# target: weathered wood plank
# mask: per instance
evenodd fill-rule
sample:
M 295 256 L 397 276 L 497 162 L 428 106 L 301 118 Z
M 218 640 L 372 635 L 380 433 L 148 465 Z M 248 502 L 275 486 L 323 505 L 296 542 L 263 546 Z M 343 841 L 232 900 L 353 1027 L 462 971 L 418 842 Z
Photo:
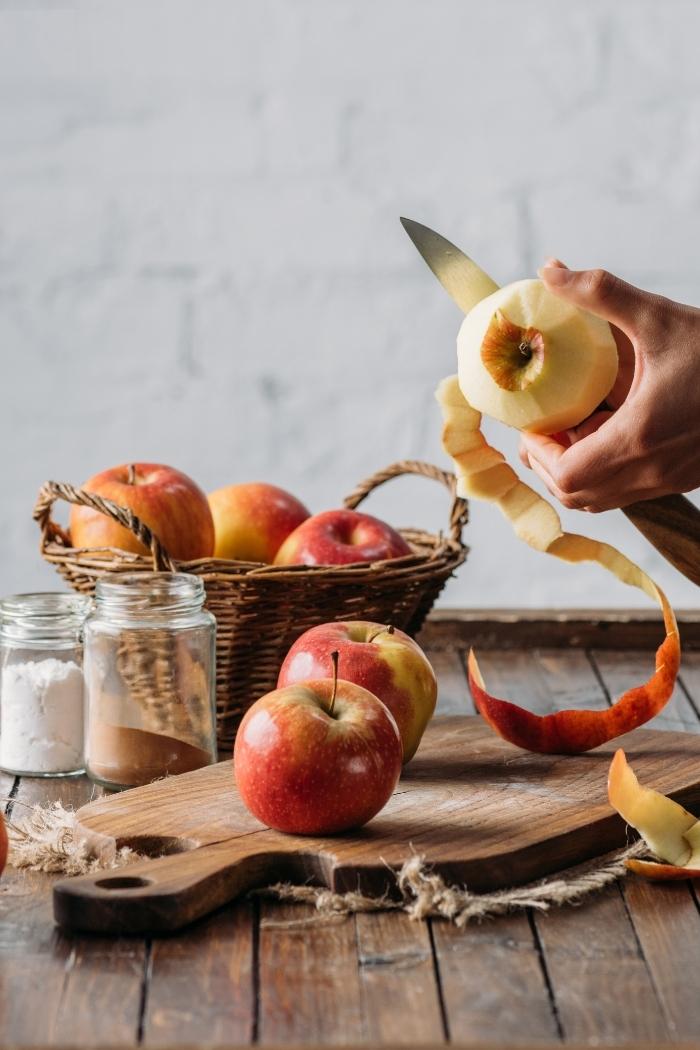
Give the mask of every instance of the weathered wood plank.
M 444 920 L 431 922 L 450 1042 L 456 1043 L 495 1043 L 509 1045 L 528 1041 L 539 1044 L 557 1043 L 559 1033 L 538 949 L 526 915 L 515 915 L 460 930 Z
M 435 672 L 438 682 L 438 697 L 436 709 L 436 714 L 440 715 L 475 714 L 475 707 L 468 688 L 465 663 L 463 655 L 457 651 L 439 650 L 428 650 L 427 654 Z
M 0 814 L 5 815 L 12 812 L 12 801 L 19 786 L 19 779 L 11 775 L 0 772 Z
M 444 1041 L 444 1031 L 429 928 L 427 924 L 411 921 L 405 914 L 390 912 L 357 916 L 357 937 L 363 1004 L 365 1038 L 373 1042 L 399 1045 L 420 1043 L 433 1044 Z
M 49 1018 L 49 1044 L 61 1043 L 78 1047 L 88 1045 L 132 1045 L 136 1042 L 139 1028 L 146 953 L 144 942 L 133 938 L 79 938 L 66 935 L 62 937 L 69 950 L 65 967 L 64 986 L 53 1018 Z
M 590 899 L 582 909 L 562 908 L 537 917 L 537 928 L 564 1037 L 566 1041 L 596 1043 L 647 1041 L 657 1044 L 669 1038 L 670 1034 L 646 963 L 643 957 L 617 885 Z
M 75 938 L 57 929 L 53 922 L 51 891 L 52 876 L 10 868 L 0 884 L 0 1015 L 3 1019 L 3 1039 L 18 1045 L 54 1045 L 60 1042 L 82 1047 L 91 1043 L 134 1043 L 138 1032 L 144 959 L 144 942 L 96 938 Z M 94 788 L 84 777 L 55 779 L 21 778 L 12 813 L 19 820 L 25 804 L 58 800 L 75 808 L 92 798 Z
M 50 1043 L 53 1023 L 60 1007 L 66 968 L 70 957 L 70 946 L 55 929 L 51 914 L 50 896 L 47 891 L 48 877 L 32 873 L 24 873 L 8 868 L 0 882 L 0 1015 L 2 1019 L 3 1039 L 10 1045 L 23 1046 L 44 1045 Z
M 660 614 L 653 610 L 617 610 L 453 609 L 445 608 L 432 611 L 417 639 L 423 646 L 433 649 L 467 649 L 472 646 L 478 650 L 507 648 L 530 650 L 537 647 L 557 648 L 636 649 L 652 652 L 658 647 L 662 623 Z M 700 611 L 696 610 L 677 611 L 684 651 L 700 650 Z
M 26 806 L 31 806 L 37 803 L 43 804 L 55 801 L 60 801 L 68 808 L 78 808 L 94 798 L 103 795 L 104 791 L 92 784 L 86 776 L 72 776 L 63 778 L 36 778 L 24 777 L 20 778 L 19 786 L 14 797 Z
M 242 902 L 213 914 L 175 937 L 156 940 L 152 945 L 143 1026 L 143 1041 L 147 1046 L 246 1045 L 253 1040 L 256 1016 L 254 958 L 254 932 L 255 908 L 250 902 Z
M 591 659 L 599 674 L 611 702 L 615 701 L 625 690 L 643 683 L 650 677 L 654 670 L 654 661 L 653 650 L 643 653 L 628 650 L 618 651 L 599 651 L 595 650 L 591 652 Z M 700 720 L 681 685 L 677 683 L 671 698 L 660 714 L 647 723 L 647 728 L 660 730 L 700 732 Z
M 615 887 L 576 910 L 568 908 L 533 917 L 534 927 L 542 947 L 544 961 L 562 1032 L 567 1040 L 600 1041 L 660 1038 L 667 1034 L 666 1022 L 645 962 L 641 956 L 632 925 L 619 890 Z M 486 682 L 497 693 L 543 713 L 560 708 L 604 709 L 610 700 L 586 654 L 581 651 L 543 650 L 528 653 L 487 653 L 481 663 Z M 619 970 L 621 976 L 616 988 L 613 977 Z M 629 1008 L 620 1010 L 620 1003 L 630 1003 Z M 644 657 L 636 653 L 637 663 Z
M 695 976 L 700 960 L 700 916 L 689 883 L 659 884 L 631 877 L 622 884 L 623 896 L 661 1005 L 667 1026 L 674 1039 L 697 1039 L 700 1035 L 700 1003 Z M 609 652 L 591 654 L 612 701 L 625 689 L 644 680 L 653 668 L 653 656 L 626 651 L 621 653 Z M 648 725 L 654 728 L 700 732 L 700 722 L 683 686 L 678 684 L 667 707 Z M 688 660 L 692 683 L 694 665 L 699 667 L 698 654 L 684 655 L 683 667 Z
M 688 652 L 684 647 L 681 663 L 680 680 L 690 700 L 695 711 L 700 713 L 700 653 L 692 652 Z M 684 641 L 684 637 L 681 633 L 682 644 Z
M 502 698 L 510 700 L 540 714 L 545 714 L 560 708 L 583 708 L 598 709 L 607 706 L 606 696 L 585 653 L 578 650 L 547 649 L 516 651 L 500 650 L 484 651 L 479 654 L 479 664 L 489 691 Z
M 645 959 L 661 1003 L 668 1027 L 675 1040 L 700 1040 L 700 1001 L 697 976 L 700 963 L 700 914 L 687 883 L 653 883 L 631 876 L 624 884 L 625 896 Z
M 277 904 L 262 902 L 259 931 L 259 1000 L 258 1041 L 264 1044 L 312 1043 L 333 1044 L 350 1044 L 364 1041 L 363 1002 L 358 960 L 355 916 L 328 923 L 320 921 L 316 912 L 310 906 Z
M 66 970 L 71 954 L 70 944 L 54 927 L 49 889 L 52 880 L 46 875 L 15 870 L 10 866 L 0 882 L 0 1016 L 3 1020 L 3 1038 L 10 1044 L 49 1043 L 62 996 Z M 26 779 L 19 782 L 15 795 L 14 816 L 19 819 L 23 810 L 22 803 L 59 797 L 59 781 Z M 32 1007 L 32 1003 L 41 1004 L 41 1008 Z

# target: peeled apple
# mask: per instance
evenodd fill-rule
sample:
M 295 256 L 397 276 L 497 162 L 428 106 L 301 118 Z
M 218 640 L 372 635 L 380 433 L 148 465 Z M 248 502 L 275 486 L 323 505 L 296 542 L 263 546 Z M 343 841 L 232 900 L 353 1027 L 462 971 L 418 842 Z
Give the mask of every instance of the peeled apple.
M 608 322 L 580 310 L 549 292 L 540 280 L 523 280 L 497 290 L 476 304 L 465 317 L 458 336 L 458 366 L 460 386 L 471 405 L 480 412 L 520 430 L 549 434 L 577 425 L 601 403 L 614 384 L 618 367 L 617 349 Z
M 520 539 L 532 547 L 568 562 L 595 562 L 626 584 L 642 590 L 662 608 L 666 635 L 656 654 L 655 671 L 646 683 L 625 692 L 609 710 L 564 710 L 541 716 L 488 694 L 473 651 L 468 660 L 469 681 L 477 709 L 497 733 L 519 747 L 542 753 L 582 753 L 648 721 L 659 712 L 671 696 L 680 664 L 680 644 L 675 616 L 663 592 L 645 572 L 610 545 L 564 531 L 555 507 L 520 479 L 501 453 L 489 445 L 481 430 L 482 412 L 521 430 L 549 434 L 581 423 L 600 403 L 612 386 L 617 373 L 617 352 L 609 325 L 557 299 L 538 281 L 522 281 L 489 294 L 474 305 L 465 318 L 458 339 L 459 375 L 444 379 L 435 393 L 443 415 L 442 446 L 454 462 L 458 495 L 496 502 Z

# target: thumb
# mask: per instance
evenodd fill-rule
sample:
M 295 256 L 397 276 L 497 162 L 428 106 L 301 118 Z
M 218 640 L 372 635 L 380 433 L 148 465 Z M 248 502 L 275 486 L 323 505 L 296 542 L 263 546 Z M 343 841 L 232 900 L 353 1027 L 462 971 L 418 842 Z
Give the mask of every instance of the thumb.
M 540 277 L 548 290 L 569 302 L 598 316 L 614 325 L 631 337 L 636 333 L 641 315 L 647 312 L 651 295 L 602 269 L 574 271 L 561 266 L 547 265 L 539 271 Z

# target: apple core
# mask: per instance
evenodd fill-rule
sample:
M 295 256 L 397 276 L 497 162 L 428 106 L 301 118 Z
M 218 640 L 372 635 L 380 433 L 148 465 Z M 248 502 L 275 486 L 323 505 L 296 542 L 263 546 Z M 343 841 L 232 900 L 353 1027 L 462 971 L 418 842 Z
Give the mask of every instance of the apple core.
M 500 388 L 509 391 L 524 390 L 535 380 L 542 370 L 545 354 L 545 341 L 542 332 L 532 326 L 525 328 L 510 321 L 503 311 L 497 309 L 484 337 L 481 347 L 481 359 L 486 369 Z

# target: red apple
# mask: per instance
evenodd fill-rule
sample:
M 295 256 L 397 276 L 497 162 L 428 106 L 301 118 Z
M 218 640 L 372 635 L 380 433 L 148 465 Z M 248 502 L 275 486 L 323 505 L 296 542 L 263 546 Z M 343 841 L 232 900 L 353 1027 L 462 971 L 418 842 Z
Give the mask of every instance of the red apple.
M 208 498 L 215 526 L 215 542 L 214 555 L 218 558 L 271 563 L 282 543 L 310 514 L 307 508 L 291 494 L 271 484 L 257 482 L 223 487 L 210 494 Z
M 330 679 L 304 682 L 268 693 L 249 708 L 240 725 L 235 741 L 234 768 L 236 782 L 243 802 L 260 821 L 277 830 L 294 834 L 327 835 L 364 825 L 383 808 L 393 792 L 401 773 L 402 749 L 400 735 L 393 716 L 375 695 L 355 684 L 339 679 L 333 702 L 334 681 Z
M 337 650 L 343 677 L 374 693 L 389 708 L 397 723 L 403 742 L 404 762 L 408 762 L 416 752 L 423 733 L 434 711 L 437 697 L 437 681 L 431 665 L 419 645 L 405 633 L 392 627 L 365 621 L 347 621 L 319 625 L 306 631 L 292 646 L 282 664 L 277 684 L 279 688 L 307 679 L 322 678 L 332 674 L 332 653 Z
M 7 859 L 9 845 L 7 832 L 3 816 L 0 812 L 0 876 L 4 869 Z
M 278 565 L 327 565 L 377 561 L 409 555 L 412 551 L 405 539 L 389 525 L 369 515 L 346 509 L 325 511 L 309 518 L 299 526 L 287 538 L 278 551 L 274 562 Z
M 189 477 L 169 466 L 145 463 L 133 463 L 112 468 L 90 478 L 82 487 L 88 491 L 110 499 L 121 506 L 131 509 L 155 534 L 171 557 L 184 561 L 210 557 L 214 549 L 214 525 L 206 495 Z M 135 553 L 148 553 L 131 532 L 105 515 L 91 508 L 72 506 L 70 518 L 70 533 L 73 546 L 79 548 L 112 547 Z

